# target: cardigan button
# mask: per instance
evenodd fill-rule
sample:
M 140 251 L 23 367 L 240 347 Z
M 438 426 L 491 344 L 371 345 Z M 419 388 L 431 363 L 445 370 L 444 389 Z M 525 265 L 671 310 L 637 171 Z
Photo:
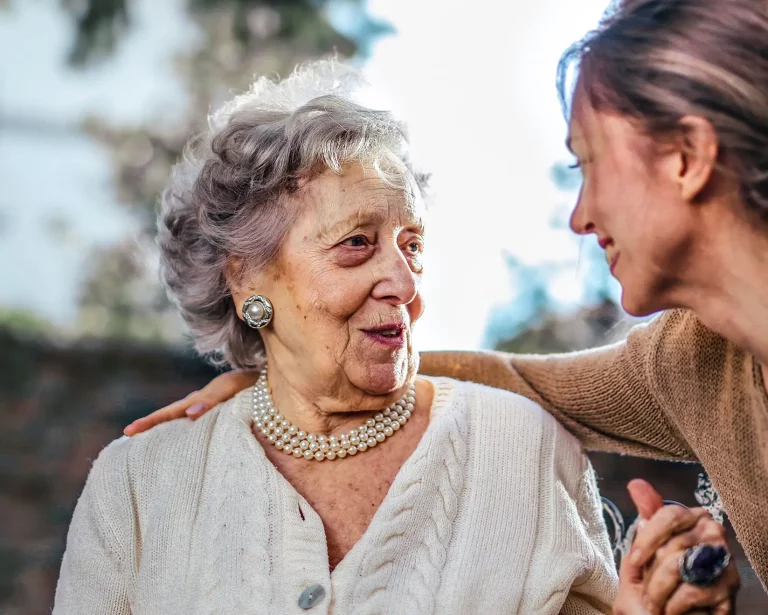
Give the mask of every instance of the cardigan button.
M 319 584 L 313 584 L 304 590 L 299 597 L 298 601 L 298 605 L 301 609 L 308 610 L 319 604 L 324 599 L 326 592 L 323 586 Z

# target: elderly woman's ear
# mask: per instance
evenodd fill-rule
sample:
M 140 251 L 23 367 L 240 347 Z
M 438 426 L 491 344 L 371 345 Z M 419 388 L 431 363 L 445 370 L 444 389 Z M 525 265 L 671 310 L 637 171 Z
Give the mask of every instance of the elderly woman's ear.
M 232 296 L 232 299 L 237 309 L 237 313 L 241 320 L 245 320 L 242 310 L 245 303 L 248 298 L 255 295 L 263 295 L 268 294 L 263 287 L 262 280 L 263 276 L 258 273 L 248 271 L 247 267 L 243 259 L 240 257 L 233 256 L 228 259 L 225 269 L 225 280 Z

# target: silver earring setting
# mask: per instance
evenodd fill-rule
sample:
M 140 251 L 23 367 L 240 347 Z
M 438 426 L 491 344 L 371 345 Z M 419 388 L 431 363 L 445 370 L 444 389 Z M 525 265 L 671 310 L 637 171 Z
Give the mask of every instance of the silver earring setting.
M 245 321 L 248 326 L 255 329 L 260 329 L 265 327 L 271 322 L 273 315 L 273 307 L 269 299 L 261 295 L 253 295 L 244 302 L 242 310 L 242 314 Z

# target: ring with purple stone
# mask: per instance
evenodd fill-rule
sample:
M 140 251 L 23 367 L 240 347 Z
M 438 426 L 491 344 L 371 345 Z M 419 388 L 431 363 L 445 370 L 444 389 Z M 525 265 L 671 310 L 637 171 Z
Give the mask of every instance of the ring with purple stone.
M 679 567 L 682 580 L 698 587 L 708 587 L 716 583 L 722 575 L 730 562 L 730 553 L 725 546 L 703 543 L 686 550 L 681 557 Z

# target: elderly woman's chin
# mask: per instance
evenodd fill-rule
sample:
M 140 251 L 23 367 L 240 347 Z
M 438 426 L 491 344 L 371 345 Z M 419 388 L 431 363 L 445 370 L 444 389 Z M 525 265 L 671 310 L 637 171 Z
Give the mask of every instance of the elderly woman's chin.
M 391 395 L 396 397 L 402 394 L 415 378 L 418 370 L 419 358 L 410 341 L 407 335 L 401 348 L 386 348 L 386 344 L 375 341 L 363 340 L 348 362 L 345 370 L 347 377 L 353 385 L 371 395 Z

